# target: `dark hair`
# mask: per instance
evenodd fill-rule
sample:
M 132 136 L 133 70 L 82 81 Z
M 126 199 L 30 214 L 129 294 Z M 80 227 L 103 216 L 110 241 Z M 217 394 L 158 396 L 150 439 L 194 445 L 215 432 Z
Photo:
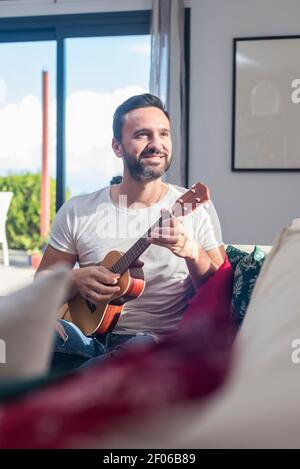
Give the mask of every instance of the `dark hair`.
M 118 175 L 117 176 L 113 176 L 111 180 L 110 181 L 110 185 L 120 184 L 122 181 L 122 176 Z
M 164 104 L 162 102 L 158 97 L 148 93 L 144 93 L 146 94 L 132 96 L 120 105 L 116 110 L 113 117 L 113 135 L 116 140 L 120 142 L 122 137 L 122 130 L 124 122 L 124 116 L 129 112 L 135 109 L 141 108 L 152 107 L 156 107 L 162 111 L 170 121 L 169 115 L 165 108 Z

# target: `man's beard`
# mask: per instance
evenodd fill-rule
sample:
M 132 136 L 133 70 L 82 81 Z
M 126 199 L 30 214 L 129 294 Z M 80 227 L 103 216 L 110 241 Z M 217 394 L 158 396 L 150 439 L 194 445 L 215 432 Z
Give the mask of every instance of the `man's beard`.
M 172 155 L 168 161 L 167 156 L 161 156 L 165 161 L 164 167 L 157 168 L 146 164 L 144 165 L 141 160 L 137 160 L 132 154 L 127 153 L 123 145 L 122 144 L 123 155 L 123 159 L 124 163 L 128 169 L 132 178 L 138 181 L 151 181 L 162 177 L 165 172 L 169 169 L 172 159 Z M 143 157 L 143 153 L 147 155 L 154 154 L 160 155 L 163 153 L 154 151 L 148 150 L 139 155 L 141 159 Z

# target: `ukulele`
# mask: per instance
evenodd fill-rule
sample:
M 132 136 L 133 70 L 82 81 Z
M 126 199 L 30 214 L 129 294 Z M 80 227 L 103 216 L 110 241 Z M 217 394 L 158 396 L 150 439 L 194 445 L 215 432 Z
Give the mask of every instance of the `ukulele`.
M 104 334 L 113 330 L 123 310 L 125 303 L 138 297 L 143 293 L 145 286 L 144 277 L 142 268 L 133 267 L 132 265 L 151 244 L 147 239 L 154 228 L 162 225 L 162 216 L 160 219 L 137 241 L 133 245 L 126 253 L 115 250 L 108 252 L 102 261 L 96 265 L 104 266 L 109 270 L 120 275 L 118 281 L 119 291 L 113 295 L 109 301 L 104 300 L 94 304 L 87 300 L 79 293 L 67 303 L 60 308 L 59 313 L 59 317 L 72 322 L 81 329 L 84 334 L 89 335 L 93 333 Z M 209 201 L 209 190 L 203 183 L 198 183 L 193 185 L 191 189 L 178 198 L 171 210 L 171 216 L 179 217 L 184 216 L 196 209 L 199 205 Z

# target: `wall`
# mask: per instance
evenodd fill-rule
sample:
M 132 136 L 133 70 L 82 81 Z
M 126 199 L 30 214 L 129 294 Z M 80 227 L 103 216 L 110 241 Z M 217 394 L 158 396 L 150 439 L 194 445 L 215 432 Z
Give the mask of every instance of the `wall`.
M 279 230 L 293 218 L 300 216 L 300 173 L 232 173 L 230 169 L 231 165 L 231 116 L 232 84 L 232 37 L 300 34 L 300 0 L 187 0 L 186 4 L 192 8 L 191 23 L 190 154 L 190 163 L 189 167 L 190 183 L 200 180 L 206 182 L 209 186 L 220 217 L 225 242 L 232 242 L 246 244 L 255 243 L 266 244 L 271 243 Z M 140 9 L 151 8 L 152 0 L 56 0 L 26 0 L 8 1 L 2 0 L 0 4 L 0 16 L 15 16 L 39 14 L 53 14 Z
M 0 17 L 41 15 L 81 13 L 118 11 L 151 9 L 152 4 L 152 0 L 0 0 Z
M 300 0 L 191 0 L 192 13 L 191 18 L 191 91 L 190 128 L 190 164 L 189 171 L 191 183 L 200 180 L 206 182 L 211 189 L 212 198 L 215 202 L 221 220 L 224 241 L 246 244 L 255 243 L 270 244 L 280 229 L 293 219 L 300 216 L 300 172 L 288 173 L 251 173 L 231 172 L 231 131 L 232 89 L 232 37 L 300 34 Z

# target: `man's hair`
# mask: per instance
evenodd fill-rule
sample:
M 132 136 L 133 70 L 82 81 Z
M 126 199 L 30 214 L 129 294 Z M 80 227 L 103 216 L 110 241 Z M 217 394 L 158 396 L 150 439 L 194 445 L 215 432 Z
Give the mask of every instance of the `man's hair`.
M 110 185 L 120 184 L 122 181 L 122 176 L 120 175 L 116 175 L 118 176 L 113 176 L 111 180 L 110 181 Z
M 162 102 L 158 97 L 148 93 L 144 93 L 146 94 L 132 96 L 120 105 L 116 110 L 113 117 L 113 135 L 116 140 L 120 142 L 122 137 L 122 130 L 124 122 L 124 116 L 129 112 L 135 109 L 142 108 L 151 107 L 155 107 L 161 110 L 166 116 L 170 121 L 169 115 L 165 108 L 164 104 Z

